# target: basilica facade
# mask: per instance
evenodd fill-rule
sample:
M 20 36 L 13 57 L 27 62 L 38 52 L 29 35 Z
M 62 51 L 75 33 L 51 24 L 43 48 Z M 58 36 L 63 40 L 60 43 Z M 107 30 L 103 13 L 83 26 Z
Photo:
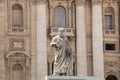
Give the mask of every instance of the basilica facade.
M 70 72 L 71 76 L 75 76 L 86 77 L 90 76 L 94 78 L 94 80 L 120 80 L 120 35 L 119 31 L 120 27 L 120 5 L 119 0 L 0 0 L 0 80 L 45 80 L 45 76 L 50 76 L 53 74 L 54 56 L 54 49 L 50 45 L 51 40 L 54 36 L 58 34 L 58 28 L 65 28 L 65 36 L 67 37 L 71 47 L 72 47 L 72 58 L 71 63 L 72 71 Z

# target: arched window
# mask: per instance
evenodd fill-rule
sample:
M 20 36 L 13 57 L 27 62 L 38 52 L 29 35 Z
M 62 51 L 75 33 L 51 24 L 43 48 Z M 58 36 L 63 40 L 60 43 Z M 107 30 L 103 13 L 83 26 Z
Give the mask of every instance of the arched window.
M 104 23 L 105 29 L 114 29 L 114 9 L 111 7 L 107 7 L 105 10 L 105 18 L 104 22 L 105 24 Z
M 54 11 L 54 27 L 59 27 L 57 28 L 62 27 L 66 27 L 66 11 L 64 7 L 60 6 L 59 6 L 55 8 Z
M 14 66 L 13 64 L 12 71 L 12 76 L 11 74 L 12 80 L 23 80 L 23 67 L 19 64 L 15 64 Z
M 118 80 L 116 76 L 112 75 L 108 75 L 110 76 L 107 76 L 106 80 Z
M 23 27 L 23 9 L 21 5 L 19 4 L 14 4 L 12 7 L 12 26 L 15 27 Z

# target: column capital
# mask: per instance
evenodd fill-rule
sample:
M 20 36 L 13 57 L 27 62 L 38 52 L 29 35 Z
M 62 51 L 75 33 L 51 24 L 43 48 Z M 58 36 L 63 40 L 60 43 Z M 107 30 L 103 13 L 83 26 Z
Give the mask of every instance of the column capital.
M 84 6 L 85 4 L 85 0 L 75 0 L 76 2 L 76 6 L 82 6 L 80 5 Z
M 94 5 L 98 5 L 102 4 L 102 0 L 92 0 L 92 4 Z
M 30 0 L 31 3 L 36 4 L 46 4 L 47 1 L 45 0 Z
M 46 4 L 47 1 L 45 0 L 36 0 L 36 3 L 39 4 Z
M 36 0 L 30 0 L 30 3 L 35 5 L 36 4 Z

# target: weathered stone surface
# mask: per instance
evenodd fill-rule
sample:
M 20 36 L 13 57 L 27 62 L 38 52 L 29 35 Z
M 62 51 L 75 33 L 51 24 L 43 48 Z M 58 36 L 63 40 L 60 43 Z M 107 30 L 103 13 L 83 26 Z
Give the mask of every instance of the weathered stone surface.
M 94 80 L 94 78 L 92 77 L 83 77 L 71 76 L 46 76 L 46 79 L 44 80 Z
M 120 43 L 119 33 L 120 15 L 119 16 L 120 9 L 120 5 L 119 0 L 0 0 L 0 80 L 18 80 L 17 76 L 19 76 L 19 79 L 20 80 L 44 80 L 46 75 L 52 75 L 53 71 L 54 54 L 54 50 L 49 45 L 52 38 L 52 37 L 58 33 L 58 28 L 57 30 L 54 26 L 54 9 L 58 6 L 64 7 L 66 11 L 65 12 L 66 18 L 65 35 L 67 36 L 71 46 L 72 50 L 72 61 L 73 75 L 78 76 L 92 76 L 97 80 L 103 80 L 112 74 L 113 75 L 119 80 L 120 78 L 120 47 L 119 49 Z M 110 29 L 105 29 L 105 15 L 111 15 L 112 17 L 112 28 Z M 106 44 L 113 44 L 115 49 L 116 50 L 106 50 Z M 13 26 L 13 22 L 18 21 L 20 20 L 21 19 L 22 23 L 21 27 L 16 26 L 18 27 Z M 18 70 L 18 74 L 16 74 L 14 70 Z M 12 5 L 17 5 L 17 7 L 13 8 L 14 6 Z M 13 17 L 15 18 L 17 19 L 13 19 Z M 17 66 L 13 66 L 16 65 L 17 63 Z M 21 74 L 22 77 L 20 77 Z M 52 35 L 49 34 L 54 34 Z

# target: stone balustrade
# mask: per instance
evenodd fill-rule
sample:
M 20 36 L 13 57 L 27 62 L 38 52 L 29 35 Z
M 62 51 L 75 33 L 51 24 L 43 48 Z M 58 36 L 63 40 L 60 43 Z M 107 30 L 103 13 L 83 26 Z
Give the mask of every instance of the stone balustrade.
M 74 29 L 72 28 L 65 28 L 65 35 L 68 36 L 75 36 L 74 31 Z M 52 28 L 51 31 L 50 36 L 54 36 L 58 34 L 58 28 Z

